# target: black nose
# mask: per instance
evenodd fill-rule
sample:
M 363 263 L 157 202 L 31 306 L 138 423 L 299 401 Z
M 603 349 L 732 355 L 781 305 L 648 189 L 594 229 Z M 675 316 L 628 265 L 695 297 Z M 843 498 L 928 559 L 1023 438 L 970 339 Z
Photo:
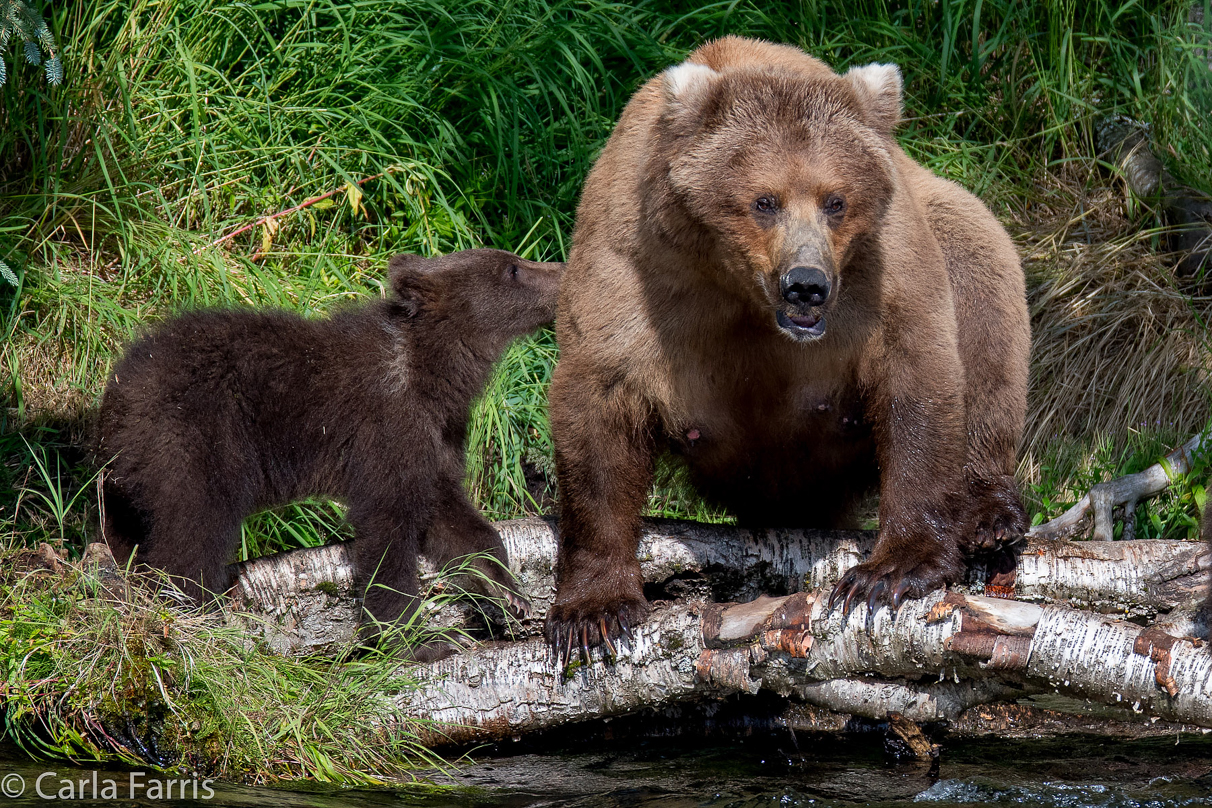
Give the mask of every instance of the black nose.
M 820 268 L 796 266 L 781 277 L 781 289 L 784 299 L 793 305 L 818 306 L 825 302 L 830 292 L 830 283 L 826 274 Z

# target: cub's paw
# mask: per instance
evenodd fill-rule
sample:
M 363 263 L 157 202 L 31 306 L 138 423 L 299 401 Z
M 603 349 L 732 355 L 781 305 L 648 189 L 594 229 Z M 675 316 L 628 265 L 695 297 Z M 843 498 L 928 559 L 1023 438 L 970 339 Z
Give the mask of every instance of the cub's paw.
M 532 614 L 534 610 L 531 604 L 519 590 L 518 582 L 507 570 L 503 573 L 494 574 L 471 578 L 471 587 L 494 602 L 510 617 L 516 620 L 524 620 Z
M 617 656 L 617 644 L 623 637 L 632 642 L 632 628 L 640 625 L 649 614 L 649 606 L 641 591 L 630 595 L 596 596 L 590 593 L 581 593 L 564 597 L 558 591 L 556 600 L 548 614 L 545 626 L 545 637 L 564 667 L 572 660 L 574 647 L 584 662 L 590 661 L 590 649 L 601 645 L 605 646 L 611 656 Z
M 1022 539 L 1028 527 L 1028 518 L 1022 503 L 1013 477 L 1007 475 L 995 478 L 990 481 L 972 481 L 969 486 L 968 527 L 968 545 L 965 549 L 970 553 L 980 551 L 991 551 L 1016 543 Z
M 863 601 L 867 602 L 869 618 L 880 605 L 889 605 L 895 612 L 904 599 L 920 598 L 937 589 L 959 580 L 963 573 L 964 566 L 957 553 L 947 553 L 936 545 L 929 548 L 913 548 L 899 547 L 888 550 L 877 548 L 871 559 L 849 570 L 835 586 L 830 596 L 829 607 L 833 608 L 839 603 L 843 604 L 843 614 L 848 615 L 854 606 Z
M 466 576 L 468 586 L 496 603 L 509 617 L 519 621 L 529 618 L 533 611 L 531 603 L 521 592 L 517 581 L 506 567 L 491 559 L 487 561 L 481 560 L 476 561 L 477 572 Z

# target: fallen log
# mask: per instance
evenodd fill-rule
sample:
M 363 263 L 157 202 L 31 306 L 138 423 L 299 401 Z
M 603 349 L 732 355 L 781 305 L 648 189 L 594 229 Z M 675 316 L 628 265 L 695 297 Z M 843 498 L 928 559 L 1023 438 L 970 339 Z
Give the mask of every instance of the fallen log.
M 868 553 L 876 537 L 870 532 L 762 530 L 659 520 L 645 522 L 639 557 L 652 595 L 681 600 L 659 603 L 652 618 L 614 658 L 595 657 L 564 669 L 537 634 L 553 596 L 554 526 L 538 518 L 497 524 L 522 591 L 534 604 L 532 618 L 506 626 L 504 614 L 490 607 L 444 606 L 429 616 L 434 623 L 515 641 L 491 641 L 439 662 L 408 669 L 420 687 L 396 698 L 402 715 L 423 719 L 430 744 L 498 739 L 578 721 L 622 715 L 646 707 L 767 690 L 827 709 L 879 720 L 894 712 L 914 721 L 954 720 L 972 706 L 1049 692 L 1114 705 L 1179 722 L 1212 728 L 1212 655 L 1187 635 L 1197 630 L 1192 610 L 1204 597 L 1210 553 L 1198 542 L 1068 542 L 1032 539 L 1010 554 L 972 565 L 967 582 L 952 591 L 905 603 L 895 616 L 885 607 L 870 614 L 862 603 L 848 617 L 824 607 L 831 585 Z M 306 652 L 350 641 L 359 608 L 344 544 L 259 559 L 239 566 L 234 602 L 257 622 L 270 644 L 284 652 Z M 1124 616 L 1159 619 L 1151 628 L 1071 607 L 1075 604 Z M 450 585 L 439 575 L 431 578 L 436 588 Z
M 880 720 L 895 711 L 914 721 L 954 719 L 970 706 L 1049 690 L 1188 724 L 1212 728 L 1212 656 L 1201 642 L 1074 609 L 939 591 L 922 600 L 906 602 L 895 615 L 884 606 L 871 615 L 862 603 L 848 617 L 827 607 L 828 589 L 741 604 L 663 604 L 614 660 L 595 650 L 591 664 L 562 669 L 542 640 L 489 644 L 411 671 L 420 688 L 397 697 L 402 714 L 428 719 L 428 744 L 463 743 L 494 740 L 575 721 L 621 715 L 643 706 L 767 689 L 831 709 Z
M 1168 246 L 1179 258 L 1174 273 L 1180 277 L 1194 277 L 1207 268 L 1209 256 L 1212 252 L 1212 200 L 1206 194 L 1184 185 L 1173 176 L 1154 153 L 1150 142 L 1151 128 L 1148 124 L 1117 114 L 1098 121 L 1094 127 L 1099 158 L 1113 164 L 1121 174 L 1130 193 L 1156 207 L 1168 229 L 1165 235 Z
M 719 602 L 752 600 L 762 594 L 786 594 L 829 587 L 870 552 L 876 534 L 863 531 L 757 530 L 666 520 L 647 520 L 644 525 L 639 555 L 644 578 L 658 597 L 689 598 Z M 1140 618 L 1193 607 L 1202 600 L 1212 556 L 1204 543 L 1164 541 L 1070 542 L 1031 539 L 1014 550 L 1013 565 L 1006 569 L 1006 557 L 974 564 L 960 591 L 976 594 L 993 594 L 1046 603 L 1066 603 L 1094 610 Z M 353 595 L 354 582 L 345 544 L 331 544 L 262 558 L 236 565 L 235 609 L 255 618 L 257 628 L 272 648 L 282 653 L 309 653 L 343 645 L 352 639 L 360 607 Z M 554 595 L 554 561 L 557 544 L 553 524 L 538 518 L 496 523 L 522 591 L 535 608 L 529 620 L 509 625 L 502 611 L 487 603 L 446 604 L 429 616 L 432 624 L 465 629 L 484 637 L 537 635 Z M 447 586 L 431 568 L 426 579 Z

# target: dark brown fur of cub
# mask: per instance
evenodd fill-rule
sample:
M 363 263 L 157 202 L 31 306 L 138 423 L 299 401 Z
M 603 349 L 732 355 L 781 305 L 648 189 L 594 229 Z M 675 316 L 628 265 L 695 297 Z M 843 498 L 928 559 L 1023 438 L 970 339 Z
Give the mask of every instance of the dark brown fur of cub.
M 353 558 L 361 587 L 374 578 L 364 604 L 378 621 L 392 621 L 416 607 L 418 552 L 440 565 L 470 554 L 487 553 L 500 563 L 478 562 L 479 570 L 519 606 L 501 539 L 464 494 L 464 441 L 470 403 L 483 388 L 491 367 L 511 340 L 553 319 L 561 264 L 537 264 L 500 250 L 468 250 L 432 260 L 404 254 L 391 259 L 389 297 L 315 321 L 284 312 L 215 310 L 186 313 L 159 326 L 133 344 L 113 370 L 100 407 L 97 456 L 109 465 L 103 482 L 104 537 L 120 560 L 138 547 L 137 560 L 181 578 L 186 592 L 199 599 L 230 587 L 227 566 L 239 542 L 241 521 L 252 512 L 309 496 L 333 497 L 345 502 L 354 531 Z
M 994 545 L 1025 530 L 1025 517 L 1012 475 L 1025 413 L 1029 335 L 1023 276 L 1014 245 L 979 199 L 911 161 L 892 137 L 901 113 L 901 74 L 892 65 L 868 65 L 840 75 L 796 48 L 730 37 L 705 46 L 637 91 L 587 181 L 578 212 L 570 265 L 563 279 L 557 333 L 561 353 L 549 397 L 562 509 L 558 592 L 547 623 L 549 640 L 562 647 L 615 635 L 647 614 L 636 554 L 639 524 L 656 452 L 669 450 L 683 458 L 700 491 L 750 525 L 836 527 L 851 525 L 857 500 L 875 487 L 880 491 L 880 539 L 870 560 L 852 571 L 836 591 L 848 597 L 897 603 L 959 578 L 967 552 Z

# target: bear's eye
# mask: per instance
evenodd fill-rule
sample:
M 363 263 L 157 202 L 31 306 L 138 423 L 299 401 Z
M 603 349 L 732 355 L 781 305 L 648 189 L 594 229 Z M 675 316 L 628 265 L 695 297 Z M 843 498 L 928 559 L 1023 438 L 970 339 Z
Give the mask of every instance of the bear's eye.
M 756 211 L 768 214 L 776 212 L 777 208 L 777 202 L 772 196 L 762 196 L 755 201 L 753 206 Z
M 516 279 L 519 271 L 518 267 L 514 264 L 510 264 L 507 268 L 507 273 L 511 279 Z
M 844 198 L 839 195 L 832 195 L 826 199 L 824 206 L 825 213 L 831 216 L 839 216 L 844 213 L 846 206 Z

